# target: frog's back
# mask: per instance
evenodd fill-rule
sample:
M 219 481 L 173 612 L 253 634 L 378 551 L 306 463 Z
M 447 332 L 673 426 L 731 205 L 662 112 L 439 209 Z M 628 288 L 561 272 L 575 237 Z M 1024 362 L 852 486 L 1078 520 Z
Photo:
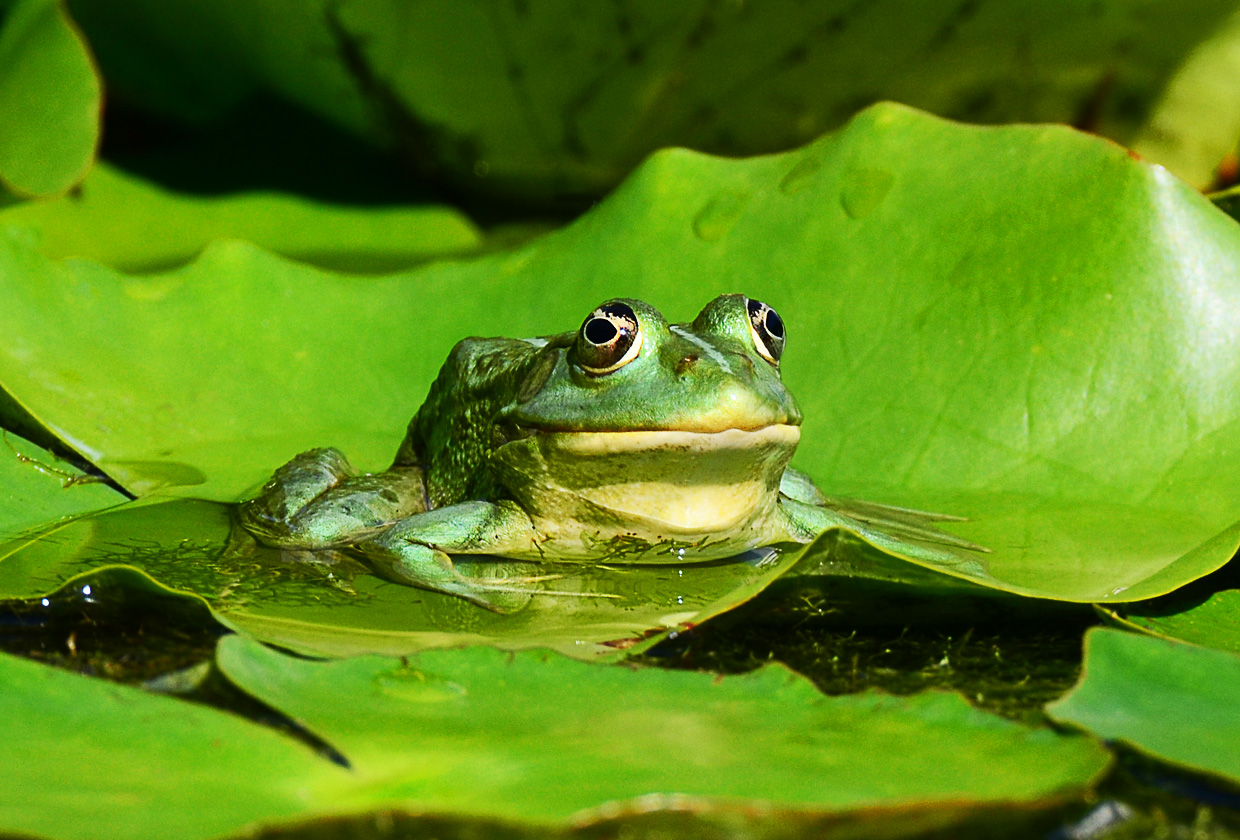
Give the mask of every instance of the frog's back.
M 436 508 L 466 500 L 492 498 L 496 487 L 486 463 L 490 451 L 504 441 L 495 423 L 504 409 L 516 402 L 531 374 L 548 361 L 546 355 L 557 351 L 543 347 L 545 342 L 503 338 L 465 338 L 454 347 L 409 426 L 394 466 L 421 466 L 425 471 L 429 507 Z

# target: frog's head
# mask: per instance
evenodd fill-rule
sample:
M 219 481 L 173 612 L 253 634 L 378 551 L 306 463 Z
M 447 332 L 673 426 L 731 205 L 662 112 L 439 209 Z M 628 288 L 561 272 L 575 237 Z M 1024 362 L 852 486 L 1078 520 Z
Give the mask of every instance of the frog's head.
M 724 295 L 710 302 L 692 323 L 669 325 L 659 311 L 642 301 L 616 298 L 601 305 L 589 314 L 578 331 L 555 340 L 566 347 L 538 389 L 526 388 L 527 399 L 515 407 L 509 418 L 519 426 L 533 430 L 566 432 L 673 431 L 712 433 L 732 429 L 751 431 L 777 425 L 800 426 L 801 411 L 781 381 L 779 366 L 785 340 L 783 321 L 768 305 L 739 295 Z
M 521 396 L 500 421 L 511 443 L 497 452 L 493 464 L 502 480 L 529 510 L 545 509 L 544 516 L 564 518 L 568 513 L 547 508 L 565 498 L 583 498 L 631 522 L 655 522 L 654 531 L 685 535 L 717 533 L 760 517 L 776 503 L 780 477 L 799 440 L 800 409 L 781 381 L 779 367 L 786 336 L 781 318 L 766 304 L 738 295 L 724 295 L 710 302 L 692 323 L 670 325 L 656 309 L 638 300 L 614 299 L 594 308 L 577 331 L 551 339 L 521 389 Z

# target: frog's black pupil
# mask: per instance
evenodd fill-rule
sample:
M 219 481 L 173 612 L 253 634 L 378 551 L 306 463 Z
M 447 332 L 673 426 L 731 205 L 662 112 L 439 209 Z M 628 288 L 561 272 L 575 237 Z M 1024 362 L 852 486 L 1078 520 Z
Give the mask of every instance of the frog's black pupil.
M 784 326 L 780 317 L 774 310 L 768 308 L 766 312 L 765 324 L 768 331 L 774 338 L 781 339 L 784 337 Z
M 616 326 L 608 319 L 600 317 L 589 319 L 583 332 L 587 340 L 596 345 L 604 345 L 614 340 L 619 332 Z

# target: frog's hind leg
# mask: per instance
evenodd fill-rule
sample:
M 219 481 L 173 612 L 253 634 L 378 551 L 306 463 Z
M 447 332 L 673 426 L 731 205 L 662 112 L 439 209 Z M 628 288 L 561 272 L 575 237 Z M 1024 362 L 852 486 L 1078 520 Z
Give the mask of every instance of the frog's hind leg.
M 408 516 L 426 510 L 422 471 L 416 467 L 394 468 L 382 473 L 359 475 L 339 449 L 329 448 L 312 450 L 298 455 L 279 469 L 256 496 L 239 507 L 240 523 L 261 542 L 272 547 L 291 549 L 321 549 L 344 545 Z
M 413 515 L 354 545 L 353 550 L 363 555 L 385 576 L 398 582 L 458 596 L 490 610 L 507 613 L 522 609 L 539 588 L 535 585 L 549 576 L 529 574 L 536 567 L 529 562 L 478 561 L 467 563 L 469 574 L 464 574 L 448 554 L 499 554 L 530 551 L 536 537 L 529 517 L 516 505 L 506 503 L 494 504 L 483 501 L 470 501 Z
M 831 527 L 840 527 L 853 531 L 872 543 L 895 553 L 919 557 L 939 563 L 947 562 L 959 566 L 962 557 L 954 550 L 962 550 L 972 553 L 990 553 L 988 548 L 938 528 L 938 523 L 966 520 L 962 517 L 839 497 L 825 496 L 804 473 L 789 468 L 782 478 L 780 508 L 790 535 L 798 541 L 807 542 Z

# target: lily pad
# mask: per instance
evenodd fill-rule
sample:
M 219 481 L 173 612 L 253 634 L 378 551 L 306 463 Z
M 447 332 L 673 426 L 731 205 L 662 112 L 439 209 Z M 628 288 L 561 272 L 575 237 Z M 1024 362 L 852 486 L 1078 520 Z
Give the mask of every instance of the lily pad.
M 1097 780 L 1110 759 L 1091 739 L 1028 729 L 973 709 L 957 695 L 823 697 L 808 681 L 777 665 L 738 678 L 669 671 L 591 667 L 540 651 L 516 655 L 476 647 L 401 660 L 366 656 L 331 664 L 306 662 L 232 635 L 221 642 L 218 664 L 238 685 L 314 727 L 348 761 L 348 769 L 269 729 L 214 709 L 70 674 L 0 653 L 1 759 L 8 769 L 0 798 L 0 832 L 68 840 L 95 837 L 194 840 L 372 810 L 505 819 L 512 825 L 550 829 L 590 825 L 627 815 L 691 811 L 703 820 L 722 813 L 734 827 L 863 813 L 868 820 L 916 815 L 921 825 L 941 825 L 988 805 L 1050 806 Z
M 276 0 L 184 0 L 174 6 L 149 0 L 75 0 L 74 9 L 96 43 L 111 82 L 133 102 L 198 119 L 258 88 L 274 91 L 352 130 L 403 151 L 427 173 L 461 189 L 501 194 L 525 202 L 601 193 L 624 177 L 646 154 L 665 145 L 733 155 L 783 150 L 806 142 L 876 100 L 891 98 L 947 116 L 986 122 L 1023 121 L 1081 122 L 1122 140 L 1131 139 L 1177 69 L 1226 17 L 1228 4 L 1207 0 L 1160 4 L 1121 0 L 1094 5 L 1054 0 L 1027 7 L 977 3 L 925 7 L 891 0 L 750 6 L 699 2 L 659 5 L 558 2 L 463 8 L 450 0 L 411 5 L 394 0 L 316 1 L 290 7 Z
M 604 803 L 649 799 L 653 807 L 685 797 L 701 801 L 703 808 L 845 809 L 886 805 L 995 799 L 1015 801 L 1055 796 L 1091 783 L 1109 763 L 1104 749 L 1092 742 L 1024 728 L 973 709 L 958 695 L 931 692 L 905 699 L 874 693 L 827 699 L 804 678 L 778 665 L 733 677 L 656 669 L 595 668 L 537 651 L 511 656 L 484 648 L 424 653 L 401 662 L 372 656 L 319 664 L 285 656 L 234 636 L 221 642 L 217 660 L 221 670 L 244 690 L 296 720 L 342 752 L 365 789 L 410 800 L 425 809 L 549 822 L 602 816 Z
M 125 586 L 129 576 L 94 577 L 105 570 L 135 569 L 166 587 L 204 599 L 219 620 L 229 627 L 288 649 L 321 656 L 346 656 L 361 653 L 403 654 L 434 647 L 487 644 L 506 649 L 551 648 L 582 660 L 610 660 L 633 654 L 747 601 L 797 562 L 800 552 L 757 552 L 728 561 L 670 566 L 614 566 L 539 564 L 537 574 L 548 577 L 529 605 L 510 615 L 495 614 L 454 597 L 387 582 L 358 564 L 341 561 L 328 565 L 247 544 L 230 543 L 231 514 L 227 505 L 193 500 L 151 501 L 134 504 L 0 544 L 0 598 L 35 598 L 69 586 Z
M 279 193 L 256 193 L 217 197 L 201 197 L 173 193 L 102 163 L 94 168 L 72 197 L 20 204 L 0 212 L 0 227 L 27 230 L 41 253 L 51 258 L 78 257 L 94 260 L 124 271 L 141 273 L 171 268 L 193 260 L 210 242 L 220 239 L 243 239 L 293 259 L 341 271 L 360 272 L 393 271 L 433 258 L 475 250 L 483 244 L 480 232 L 462 213 L 446 207 L 428 206 L 371 208 L 335 206 Z
M 127 500 L 123 495 L 57 459 L 54 455 L 11 433 L 0 433 L 0 541 L 37 526 L 45 526 L 54 521 L 118 505 Z
M 17 0 L 0 20 L 0 121 L 0 184 L 20 196 L 61 195 L 84 177 L 94 160 L 98 143 L 102 90 L 89 49 L 60 0 Z
M 218 243 L 179 271 L 136 279 L 91 262 L 48 260 L 14 230 L 0 230 L 0 383 L 50 430 L 138 495 L 156 490 L 230 501 L 245 495 L 291 455 L 314 446 L 339 445 L 363 470 L 383 469 L 452 343 L 469 334 L 535 335 L 571 329 L 600 301 L 620 294 L 646 298 L 674 319 L 687 319 L 719 291 L 739 290 L 776 305 L 790 330 L 783 372 L 806 417 L 797 463 L 828 493 L 967 516 L 973 521 L 943 526 L 993 550 L 962 563 L 912 558 L 949 574 L 1015 592 L 1076 601 L 1131 601 L 1163 594 L 1222 565 L 1240 543 L 1240 322 L 1240 227 L 1180 181 L 1109 143 L 1062 127 L 969 128 L 890 104 L 865 111 L 844 130 L 795 153 L 736 162 L 675 149 L 654 156 L 612 197 L 574 224 L 509 254 L 437 264 L 382 278 L 339 277 L 289 262 L 241 242 Z
M 1094 628 L 1086 636 L 1084 671 L 1080 682 L 1069 694 L 1046 709 L 1054 719 L 1087 729 L 1102 738 L 1120 740 L 1164 761 L 1227 778 L 1233 782 L 1240 780 L 1240 725 L 1234 712 L 1240 702 L 1240 657 L 1229 653 L 1106 628 Z
M 1240 653 L 1240 590 L 1230 589 L 1213 593 L 1205 598 L 1183 599 L 1177 593 L 1150 601 L 1119 605 L 1101 610 L 1105 617 L 1118 625 L 1164 638 Z

